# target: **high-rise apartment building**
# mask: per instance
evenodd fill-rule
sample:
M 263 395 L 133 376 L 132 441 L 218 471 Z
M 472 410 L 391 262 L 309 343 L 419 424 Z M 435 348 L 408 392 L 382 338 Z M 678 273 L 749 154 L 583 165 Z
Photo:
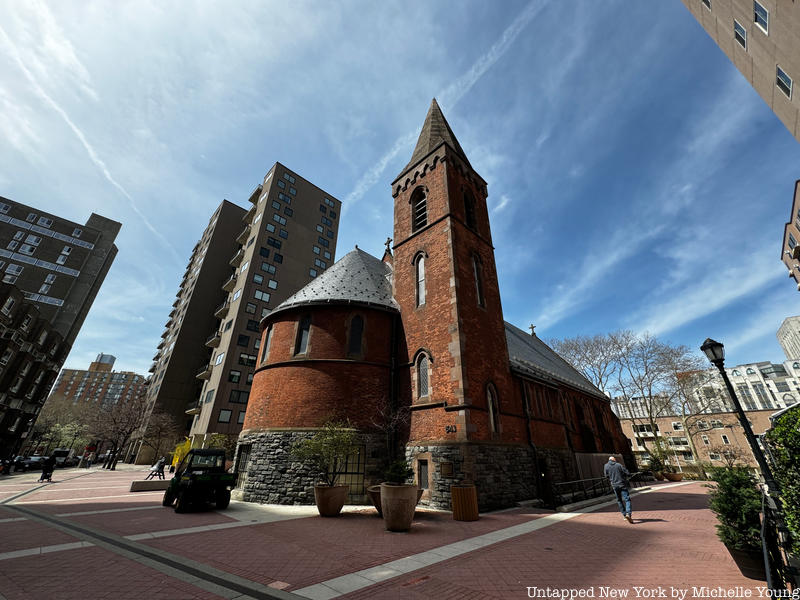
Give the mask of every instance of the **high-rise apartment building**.
M 777 332 L 777 337 L 787 359 L 791 361 L 800 359 L 800 316 L 790 316 L 783 320 Z
M 71 400 L 73 406 L 79 409 L 88 408 L 112 407 L 119 404 L 134 401 L 144 395 L 146 390 L 146 378 L 142 375 L 126 371 L 117 372 L 112 369 L 116 358 L 107 354 L 99 354 L 94 362 L 90 363 L 89 370 L 63 369 L 57 379 L 48 399 L 62 399 Z
M 779 118 L 796 139 L 800 142 L 800 100 L 794 87 L 800 76 L 800 4 L 795 0 L 682 0 L 693 15 Z
M 17 450 L 33 424 L 65 359 L 68 354 L 117 252 L 114 241 L 122 224 L 93 213 L 83 225 L 0 197 L 0 272 L 2 276 L 0 287 L 0 456 L 11 454 Z
M 325 270 L 334 261 L 341 201 L 276 162 L 248 199 L 249 209 L 243 209 L 226 201 L 218 208 L 194 251 L 153 363 L 148 406 L 162 408 L 176 416 L 191 417 L 186 430 L 193 436 L 201 437 L 211 433 L 237 434 L 242 426 L 260 342 L 259 322 L 273 308 Z M 137 462 L 147 462 L 153 458 L 140 453 Z
M 781 259 L 784 263 L 789 271 L 789 275 L 800 290 L 800 180 L 795 182 L 794 195 L 789 219 L 784 227 L 783 242 L 781 248 Z

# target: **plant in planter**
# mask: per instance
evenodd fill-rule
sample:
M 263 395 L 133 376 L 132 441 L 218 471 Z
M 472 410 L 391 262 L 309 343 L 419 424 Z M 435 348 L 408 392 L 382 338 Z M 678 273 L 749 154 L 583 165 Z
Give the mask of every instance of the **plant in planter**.
M 386 529 L 390 531 L 409 531 L 412 522 L 418 497 L 418 486 L 414 484 L 404 484 L 406 480 L 413 476 L 413 471 L 409 466 L 406 460 L 400 459 L 391 463 L 385 472 L 386 481 L 380 485 L 380 502 Z
M 664 465 L 660 457 L 652 453 L 649 460 L 649 467 L 655 478 L 660 481 L 664 479 L 663 473 Z
M 761 496 L 752 473 L 744 467 L 713 468 L 710 478 L 717 484 L 706 486 L 711 489 L 709 507 L 717 516 L 719 523 L 716 527 L 718 536 L 727 548 L 743 575 L 750 578 L 765 579 L 764 566 L 761 552 L 760 523 Z
M 324 517 L 333 517 L 339 514 L 347 498 L 349 485 L 336 485 L 339 476 L 345 471 L 348 457 L 353 454 L 357 447 L 356 433 L 349 423 L 340 421 L 328 421 L 312 438 L 298 442 L 292 448 L 292 454 L 297 460 L 311 462 L 319 470 L 321 482 L 315 486 L 315 500 L 320 515 Z

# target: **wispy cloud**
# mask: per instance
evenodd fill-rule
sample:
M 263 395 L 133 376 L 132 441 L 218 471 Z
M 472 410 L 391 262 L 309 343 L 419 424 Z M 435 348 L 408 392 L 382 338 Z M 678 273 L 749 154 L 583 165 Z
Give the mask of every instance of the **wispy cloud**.
M 536 15 L 548 4 L 550 0 L 532 0 L 505 30 L 501 36 L 488 51 L 477 59 L 468 70 L 445 88 L 437 97 L 442 109 L 454 107 L 458 102 L 493 65 L 505 54 L 519 35 Z M 399 137 L 388 151 L 359 179 L 354 188 L 346 197 L 343 203 L 343 212 L 347 213 L 378 181 L 389 163 L 402 151 L 410 147 L 418 134 L 416 130 Z
M 690 284 L 666 301 L 646 306 L 645 312 L 641 311 L 631 319 L 631 329 L 658 335 L 668 332 L 702 317 L 713 313 L 756 292 L 780 279 L 785 279 L 785 272 L 775 259 L 773 247 L 764 247 L 755 252 L 748 258 L 726 267 L 721 266 L 703 274 L 696 273 L 697 280 Z
M 36 95 L 54 110 L 63 120 L 80 142 L 90 159 L 108 182 L 122 194 L 128 201 L 129 205 L 134 212 L 142 221 L 150 232 L 156 237 L 168 248 L 176 262 L 180 263 L 182 258 L 166 237 L 157 230 L 139 208 L 133 198 L 121 184 L 113 177 L 106 164 L 100 157 L 81 130 L 62 107 L 51 95 L 46 92 L 35 75 L 29 70 L 23 61 L 15 45 L 11 40 L 4 29 L 0 26 L 0 40 L 7 53 L 11 57 L 30 84 Z
M 722 332 L 714 339 L 724 339 L 726 351 L 730 355 L 741 352 L 759 340 L 774 342 L 777 330 L 782 322 L 789 314 L 787 310 L 784 293 L 777 292 L 763 296 L 756 308 L 748 315 L 747 322 L 743 328 L 736 328 Z M 739 362 L 746 362 L 750 360 L 764 360 L 764 357 L 745 357 Z

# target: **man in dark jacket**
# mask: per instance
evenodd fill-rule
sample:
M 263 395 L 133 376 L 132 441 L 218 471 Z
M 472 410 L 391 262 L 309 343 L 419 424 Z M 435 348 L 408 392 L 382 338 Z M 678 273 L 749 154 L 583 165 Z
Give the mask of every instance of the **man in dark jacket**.
M 628 522 L 633 523 L 628 481 L 630 474 L 628 470 L 622 465 L 617 462 L 615 456 L 610 456 L 604 468 L 604 475 L 608 478 L 616 497 L 621 512 L 623 516 Z

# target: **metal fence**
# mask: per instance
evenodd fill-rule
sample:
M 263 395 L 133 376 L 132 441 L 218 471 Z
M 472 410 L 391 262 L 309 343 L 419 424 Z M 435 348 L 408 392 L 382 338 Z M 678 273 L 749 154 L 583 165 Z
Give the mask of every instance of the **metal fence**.
M 783 515 L 773 498 L 766 493 L 762 493 L 761 538 L 767 581 L 767 586 L 770 590 L 793 591 L 800 589 L 800 573 L 789 555 L 790 543 L 789 531 L 785 524 Z
M 599 477 L 563 482 L 553 483 L 553 504 L 558 505 L 565 504 L 612 494 L 613 492 L 608 479 L 604 477 Z M 632 474 L 629 480 L 630 486 L 636 488 L 644 484 L 644 473 L 637 472 Z

